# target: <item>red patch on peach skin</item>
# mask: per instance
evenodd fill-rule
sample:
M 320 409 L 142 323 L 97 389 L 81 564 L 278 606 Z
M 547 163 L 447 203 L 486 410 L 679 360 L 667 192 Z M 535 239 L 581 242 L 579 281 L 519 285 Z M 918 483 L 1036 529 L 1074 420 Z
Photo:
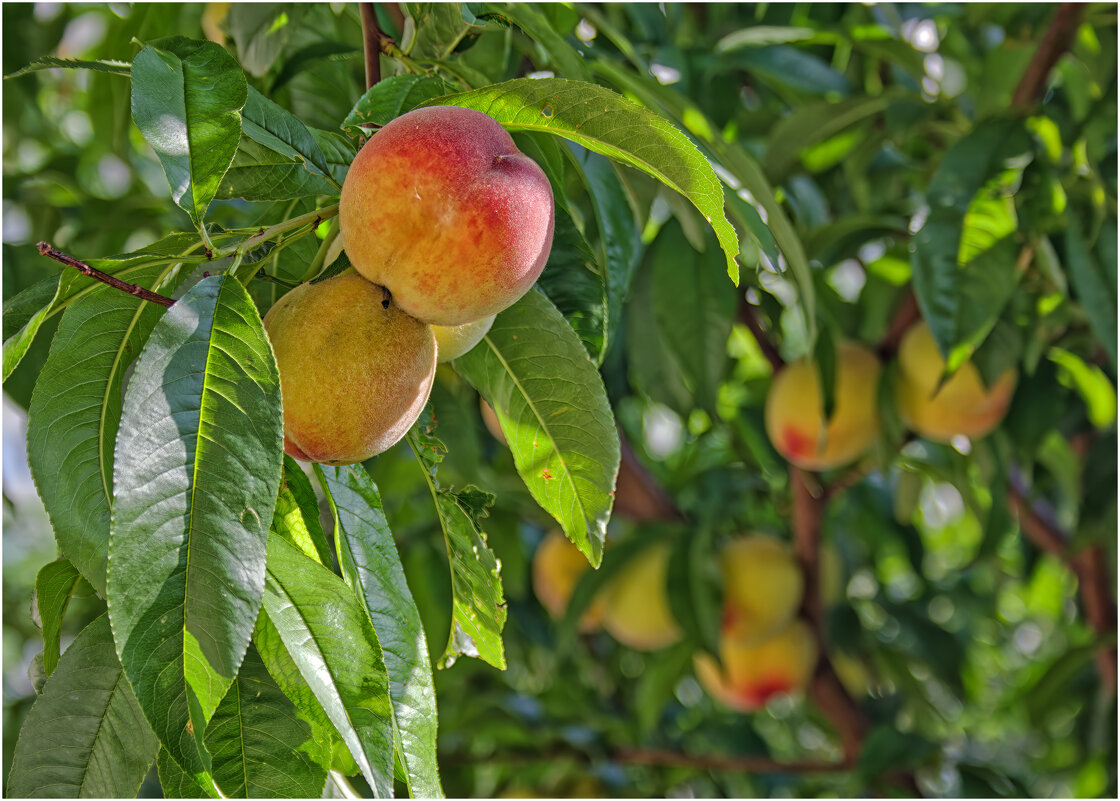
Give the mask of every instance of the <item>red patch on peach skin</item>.
M 782 443 L 783 449 L 788 455 L 801 458 L 813 455 L 816 451 L 816 443 L 802 431 L 793 426 L 786 426 L 782 432 Z
M 734 627 L 738 618 L 738 615 L 735 609 L 730 605 L 726 605 L 723 610 L 721 624 L 723 631 L 728 631 Z
M 736 694 L 743 703 L 753 709 L 758 709 L 764 706 L 770 698 L 776 695 L 788 692 L 793 688 L 793 684 L 788 678 L 770 677 L 759 682 L 736 690 Z
M 298 460 L 308 462 L 312 461 L 310 457 L 305 453 L 293 442 L 289 438 L 285 437 L 284 440 L 284 452 L 290 456 Z

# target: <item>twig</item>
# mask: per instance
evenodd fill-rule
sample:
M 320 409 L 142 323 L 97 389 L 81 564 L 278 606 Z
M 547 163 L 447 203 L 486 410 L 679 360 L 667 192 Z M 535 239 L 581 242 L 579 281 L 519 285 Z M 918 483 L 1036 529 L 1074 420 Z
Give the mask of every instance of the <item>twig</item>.
M 684 520 L 683 515 L 657 481 L 640 462 L 626 438 L 620 433 L 621 461 L 615 492 L 615 510 L 622 515 L 638 522 L 657 520 Z
M 1069 552 L 1071 537 L 1056 524 L 1041 504 L 1031 504 L 1019 479 L 1012 474 L 1008 494 L 1008 503 L 1018 518 L 1021 530 L 1039 549 L 1051 554 L 1067 563 L 1076 576 L 1086 619 L 1097 635 L 1110 640 L 1097 650 L 1098 668 L 1105 691 L 1111 697 L 1115 694 L 1117 686 L 1117 648 L 1111 637 L 1115 635 L 1117 623 L 1117 608 L 1110 589 L 1111 585 L 1102 550 L 1099 546 L 1091 546 L 1074 553 Z
M 127 283 L 96 269 L 77 259 L 52 247 L 49 243 L 42 241 L 37 244 L 38 252 L 63 264 L 74 268 L 86 276 L 102 282 L 110 286 L 146 301 L 169 307 L 174 304 L 174 300 L 146 289 L 138 285 Z
M 689 768 L 699 770 L 725 771 L 764 774 L 794 774 L 844 772 L 851 769 L 854 764 L 846 760 L 832 762 L 803 760 L 781 761 L 759 756 L 727 756 L 690 754 L 664 749 L 618 748 L 601 754 L 562 743 L 554 743 L 543 748 L 521 748 L 507 749 L 487 755 L 485 759 L 489 763 L 514 764 L 547 762 L 567 758 L 592 764 L 603 759 L 617 764 Z M 441 758 L 441 764 L 455 765 L 476 763 L 480 757 L 455 754 Z
M 907 291 L 906 295 L 891 320 L 887 332 L 877 347 L 877 352 L 881 359 L 886 361 L 893 357 L 897 350 L 906 331 L 916 322 L 920 319 L 921 315 L 916 296 L 912 288 Z
M 374 3 L 364 2 L 359 4 L 362 27 L 364 46 L 366 89 L 371 88 L 381 80 L 380 59 L 382 44 L 382 35 L 377 21 Z
M 825 626 L 820 588 L 820 535 L 829 496 L 813 475 L 792 465 L 789 470 L 789 480 L 792 496 L 792 524 L 795 553 L 805 578 L 805 591 L 802 603 L 801 614 L 810 624 L 819 648 L 820 658 L 810 686 L 810 694 L 813 700 L 829 719 L 838 732 L 846 760 L 853 761 L 857 759 L 868 728 L 868 723 L 861 709 L 841 683 L 828 657 L 828 644 L 824 636 Z
M 1086 3 L 1063 3 L 1058 9 L 1049 25 L 1031 61 L 1028 65 L 1016 89 L 1012 99 L 1012 106 L 1021 109 L 1027 109 L 1036 102 L 1041 96 L 1050 72 L 1069 47 L 1085 13 Z
M 794 774 L 841 772 L 852 769 L 853 763 L 847 760 L 835 762 L 805 761 L 782 762 L 763 757 L 744 756 L 740 757 L 724 757 L 712 755 L 693 755 L 658 749 L 617 749 L 610 754 L 610 759 L 617 763 L 637 765 L 679 767 L 724 771 L 773 774 Z
M 784 361 L 759 320 L 756 308 L 746 300 L 745 294 L 740 294 L 737 315 L 738 321 L 744 324 L 751 332 L 765 357 L 776 372 L 782 369 L 785 365 Z

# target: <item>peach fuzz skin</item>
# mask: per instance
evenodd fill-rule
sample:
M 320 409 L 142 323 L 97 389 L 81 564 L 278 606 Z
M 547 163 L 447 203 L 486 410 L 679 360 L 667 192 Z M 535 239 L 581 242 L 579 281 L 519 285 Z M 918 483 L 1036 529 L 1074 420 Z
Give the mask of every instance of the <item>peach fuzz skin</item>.
M 408 316 L 388 300 L 385 291 L 356 274 L 346 274 L 315 284 L 303 284 L 282 297 L 266 314 L 264 324 L 275 353 L 281 381 L 286 452 L 297 459 L 336 465 L 358 463 L 386 450 L 401 439 L 421 413 L 431 391 L 436 362 L 436 343 L 431 327 Z
M 1006 370 L 991 388 L 986 389 L 974 364 L 966 362 L 938 390 L 938 384 L 946 364 L 927 324 L 923 321 L 910 328 L 901 341 L 898 357 L 900 368 L 896 389 L 899 411 L 905 422 L 918 434 L 933 441 L 947 442 L 959 435 L 978 438 L 986 435 L 998 425 L 1006 412 L 1017 382 L 1015 370 Z
M 810 360 L 802 360 L 789 365 L 776 375 L 770 387 L 765 406 L 765 425 L 768 436 L 775 449 L 792 464 L 807 470 L 826 470 L 843 465 L 862 455 L 873 443 L 879 431 L 876 397 L 881 368 L 877 357 L 868 349 L 853 343 L 840 343 L 837 348 L 835 402 L 833 414 L 825 429 L 826 437 L 822 446 L 822 398 L 819 376 L 815 365 Z
M 711 696 L 729 708 L 742 712 L 754 712 L 763 707 L 774 696 L 795 692 L 807 686 L 816 666 L 819 651 L 812 632 L 804 621 L 796 620 L 773 637 L 760 643 L 752 644 L 737 638 L 733 627 L 725 627 L 720 637 L 720 658 L 723 668 L 707 653 L 696 653 L 694 667 L 699 682 Z
M 534 161 L 519 152 L 510 136 L 498 122 L 481 112 L 450 106 L 435 106 L 414 110 L 392 121 L 370 138 L 352 162 L 342 188 L 339 210 L 340 233 L 352 264 L 367 279 L 388 288 L 401 309 L 425 323 L 447 326 L 467 324 L 512 306 L 534 283 L 547 262 L 553 238 L 554 213 L 552 189 L 546 175 Z

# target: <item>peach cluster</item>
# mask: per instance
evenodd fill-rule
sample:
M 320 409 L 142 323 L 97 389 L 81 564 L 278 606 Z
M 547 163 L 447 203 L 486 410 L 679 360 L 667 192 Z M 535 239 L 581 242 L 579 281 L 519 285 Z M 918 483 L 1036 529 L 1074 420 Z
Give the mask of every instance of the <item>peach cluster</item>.
M 836 363 L 835 403 L 832 415 L 825 421 L 819 373 L 816 364 L 807 358 L 788 365 L 775 375 L 766 399 L 764 419 L 768 437 L 777 451 L 790 463 L 803 469 L 819 471 L 839 467 L 861 457 L 871 446 L 879 435 L 878 394 L 881 366 L 876 355 L 861 345 L 844 341 L 837 346 Z M 967 361 L 946 381 L 941 382 L 946 364 L 924 320 L 911 327 L 904 336 L 898 352 L 898 371 L 892 390 L 902 420 L 916 433 L 933 441 L 948 442 L 958 436 L 983 437 L 998 425 L 1007 409 L 1016 384 L 1016 372 L 1010 368 L 990 387 L 983 386 L 977 366 Z
M 397 443 L 417 419 L 428 399 L 437 363 L 457 358 L 483 340 L 497 313 L 513 304 L 531 288 L 547 262 L 552 243 L 554 220 L 552 187 L 538 164 L 519 152 L 510 136 L 496 120 L 480 112 L 452 106 L 434 106 L 405 113 L 379 130 L 356 155 L 343 184 L 339 206 L 339 240 L 355 270 L 323 281 L 299 286 L 280 299 L 263 320 L 277 359 L 284 406 L 285 452 L 298 459 L 340 465 L 364 461 Z

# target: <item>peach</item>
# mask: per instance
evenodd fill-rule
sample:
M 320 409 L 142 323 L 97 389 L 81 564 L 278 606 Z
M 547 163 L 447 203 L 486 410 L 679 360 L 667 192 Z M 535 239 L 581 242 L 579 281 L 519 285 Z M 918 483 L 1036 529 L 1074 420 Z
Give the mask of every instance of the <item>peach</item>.
M 603 626 L 616 640 L 633 649 L 649 651 L 666 647 L 680 640 L 683 634 L 670 610 L 666 586 L 667 572 L 671 548 L 668 543 L 658 542 L 642 550 L 612 579 L 605 591 Z
M 536 550 L 532 562 L 532 584 L 536 596 L 554 619 L 562 618 L 577 583 L 586 570 L 591 569 L 587 559 L 578 549 L 560 530 L 552 530 L 542 541 Z M 594 599 L 581 618 L 579 627 L 582 632 L 591 632 L 600 628 L 603 609 L 603 596 Z
M 819 374 L 814 363 L 806 359 L 788 365 L 774 377 L 766 400 L 765 411 L 765 427 L 772 444 L 792 464 L 807 470 L 824 470 L 843 465 L 862 455 L 878 437 L 879 423 L 876 402 L 877 388 L 881 369 L 877 358 L 869 349 L 854 343 L 840 343 L 837 348 L 835 402 L 833 413 L 826 426 L 822 418 L 822 397 Z
M 453 360 L 473 349 L 483 338 L 490 329 L 497 315 L 490 315 L 476 321 L 454 326 L 433 325 L 432 327 L 437 343 L 438 363 L 445 363 Z
M 959 435 L 975 438 L 984 436 L 997 426 L 1006 412 L 1017 382 L 1015 369 L 1007 369 L 991 388 L 985 388 L 975 364 L 967 361 L 938 389 L 946 363 L 927 324 L 923 321 L 911 327 L 902 339 L 898 353 L 899 367 L 896 394 L 900 413 L 904 421 L 918 434 L 934 441 L 947 442 Z
M 795 620 L 776 635 L 761 642 L 745 641 L 737 636 L 734 628 L 725 628 L 721 634 L 719 647 L 722 666 L 709 654 L 700 652 L 694 656 L 694 667 L 698 680 L 709 694 L 729 708 L 743 712 L 757 711 L 776 695 L 797 692 L 807 686 L 816 667 L 819 651 L 813 633 L 804 621 Z
M 789 624 L 797 612 L 804 593 L 804 579 L 801 569 L 788 545 L 774 538 L 761 535 L 753 535 L 736 538 L 722 550 L 720 560 L 724 582 L 723 624 L 725 628 L 735 628 L 743 641 L 758 641 L 766 639 Z
M 280 375 L 283 403 L 285 452 L 297 459 L 339 465 L 360 462 L 386 450 L 401 439 L 418 417 L 429 397 L 435 373 L 436 345 L 431 327 L 403 313 L 388 297 L 384 289 L 355 274 L 344 274 L 316 284 L 303 284 L 282 297 L 269 311 L 263 321 L 274 351 Z
M 427 323 L 448 326 L 471 322 L 506 309 L 531 288 L 547 262 L 553 238 L 554 211 L 551 185 L 538 164 L 518 151 L 511 137 L 496 120 L 480 112 L 448 105 L 415 109 L 390 122 L 371 137 L 352 162 L 342 188 L 339 209 L 340 232 L 350 261 L 365 278 L 388 288 L 401 310 Z

